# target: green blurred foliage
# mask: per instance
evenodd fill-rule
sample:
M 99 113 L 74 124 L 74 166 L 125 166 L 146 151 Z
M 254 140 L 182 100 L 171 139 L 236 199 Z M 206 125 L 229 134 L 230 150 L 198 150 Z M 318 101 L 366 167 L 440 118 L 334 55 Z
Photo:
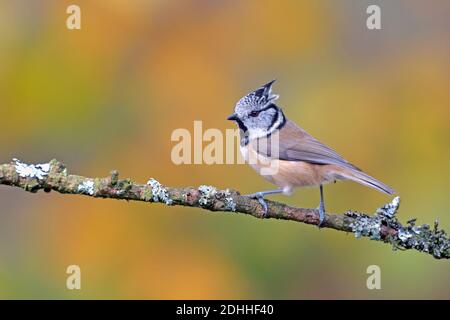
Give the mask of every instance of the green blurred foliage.
M 143 182 L 153 176 L 165 184 L 178 186 L 208 184 L 236 188 L 245 194 L 271 187 L 246 165 L 173 165 L 170 159 L 172 130 L 193 127 L 193 120 L 202 120 L 204 129 L 233 127 L 225 120 L 238 98 L 274 77 L 279 79 L 275 86 L 286 114 L 316 137 L 331 146 L 364 170 L 397 189 L 402 197 L 401 220 L 416 216 L 421 224 L 439 218 L 442 228 L 450 229 L 448 189 L 450 154 L 450 82 L 449 3 L 445 1 L 374 1 L 382 6 L 382 31 L 369 31 L 365 26 L 365 10 L 370 1 L 233 1 L 77 1 L 82 11 L 82 30 L 72 32 L 65 27 L 66 9 L 72 1 L 0 1 L 0 117 L 2 125 L 0 164 L 16 157 L 29 162 L 43 162 L 55 157 L 64 162 L 73 173 L 94 176 L 106 175 L 111 169 L 118 169 L 122 175 Z M 197 209 L 102 200 L 53 193 L 34 195 L 1 186 L 0 205 L 0 298 L 323 298 L 450 298 L 448 263 L 416 252 L 392 252 L 388 246 L 366 240 L 354 240 L 353 236 L 290 222 L 259 220 L 241 215 L 205 213 Z M 338 213 L 350 209 L 371 212 L 389 200 L 386 196 L 352 183 L 339 183 L 326 187 L 327 210 Z M 272 198 L 297 206 L 317 206 L 318 190 L 297 190 L 292 197 L 276 196 Z M 76 292 L 65 289 L 67 265 L 79 264 L 82 271 L 82 290 Z M 374 263 L 382 269 L 382 291 L 366 289 L 366 268 Z

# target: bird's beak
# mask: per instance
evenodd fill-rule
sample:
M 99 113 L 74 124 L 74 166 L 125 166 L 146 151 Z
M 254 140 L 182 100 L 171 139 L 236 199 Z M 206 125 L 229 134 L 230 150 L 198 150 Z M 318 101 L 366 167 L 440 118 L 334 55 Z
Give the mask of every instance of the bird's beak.
M 227 120 L 236 121 L 238 118 L 237 114 L 235 113 L 234 113 L 228 117 Z

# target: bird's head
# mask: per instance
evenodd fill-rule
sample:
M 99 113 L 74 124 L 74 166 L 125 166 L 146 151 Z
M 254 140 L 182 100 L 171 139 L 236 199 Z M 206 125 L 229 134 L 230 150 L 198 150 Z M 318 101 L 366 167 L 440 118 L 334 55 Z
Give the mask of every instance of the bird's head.
M 248 94 L 240 99 L 235 106 L 234 113 L 228 117 L 228 120 L 236 121 L 240 129 L 248 133 L 250 138 L 264 137 L 276 130 L 284 123 L 285 119 L 281 108 L 273 103 L 279 96 L 271 93 L 272 85 L 275 80 L 273 80 L 262 86 L 256 90 Z

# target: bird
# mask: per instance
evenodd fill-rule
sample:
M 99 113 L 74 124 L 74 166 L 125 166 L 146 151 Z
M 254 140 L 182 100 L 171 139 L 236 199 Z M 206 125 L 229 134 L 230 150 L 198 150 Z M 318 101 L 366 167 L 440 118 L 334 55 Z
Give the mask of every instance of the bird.
M 246 163 L 247 163 L 268 181 L 278 187 L 277 189 L 257 192 L 246 196 L 258 200 L 263 209 L 263 216 L 267 217 L 268 207 L 264 196 L 281 193 L 291 195 L 294 189 L 300 187 L 318 187 L 320 192 L 320 202 L 317 208 L 319 215 L 319 229 L 325 220 L 325 207 L 323 186 L 327 183 L 345 180 L 349 180 L 377 190 L 389 195 L 396 194 L 395 190 L 365 173 L 360 169 L 346 160 L 334 150 L 319 141 L 286 117 L 281 107 L 274 103 L 280 96 L 271 92 L 274 79 L 241 98 L 235 106 L 234 111 L 227 119 L 236 122 L 239 129 L 240 143 L 240 151 Z

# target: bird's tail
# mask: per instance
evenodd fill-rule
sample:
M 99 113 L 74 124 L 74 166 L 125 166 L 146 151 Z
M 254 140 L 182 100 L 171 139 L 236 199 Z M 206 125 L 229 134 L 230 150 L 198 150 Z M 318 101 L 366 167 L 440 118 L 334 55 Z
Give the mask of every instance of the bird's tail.
M 361 184 L 375 189 L 381 192 L 391 195 L 396 193 L 396 191 L 390 187 L 363 172 L 359 170 L 353 169 L 349 169 L 340 173 L 340 175 L 344 177 L 346 179 L 348 179 Z

